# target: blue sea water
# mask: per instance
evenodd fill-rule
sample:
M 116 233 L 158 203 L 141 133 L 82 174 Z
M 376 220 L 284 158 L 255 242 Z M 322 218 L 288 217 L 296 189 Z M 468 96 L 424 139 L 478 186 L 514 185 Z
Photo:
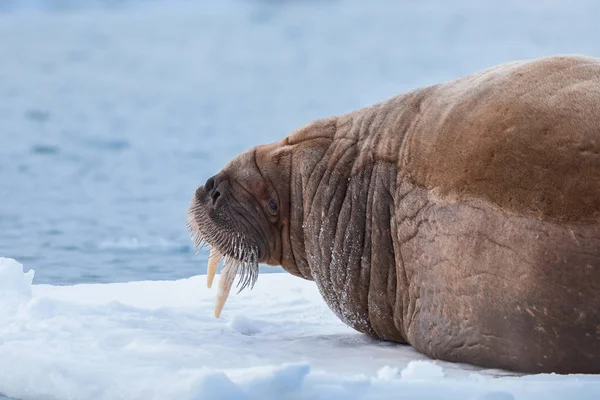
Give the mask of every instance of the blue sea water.
M 36 270 L 35 282 L 58 284 L 180 278 L 205 273 L 207 252 L 195 255 L 185 224 L 187 207 L 195 189 L 239 152 L 255 145 L 275 141 L 313 119 L 351 111 L 416 87 L 451 79 L 503 62 L 560 53 L 575 53 L 600 56 L 600 3 L 594 0 L 417 1 L 224 1 L 220 2 L 146 1 L 0 0 L 0 256 L 11 257 Z

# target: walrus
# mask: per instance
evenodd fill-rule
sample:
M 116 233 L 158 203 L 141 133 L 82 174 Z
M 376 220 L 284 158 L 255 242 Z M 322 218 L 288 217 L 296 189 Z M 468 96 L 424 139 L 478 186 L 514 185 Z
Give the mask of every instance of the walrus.
M 259 264 L 279 266 L 294 275 L 315 282 L 326 304 L 343 322 L 361 333 L 384 340 L 409 344 L 429 358 L 526 373 L 600 373 L 600 58 L 566 54 L 506 63 L 444 83 L 418 88 L 347 114 L 314 120 L 277 142 L 253 147 L 236 157 L 195 191 L 188 213 L 188 225 L 197 245 L 211 245 L 208 278 L 211 283 L 220 260 L 224 261 L 215 315 L 219 315 L 238 272 L 240 290 L 255 283 Z

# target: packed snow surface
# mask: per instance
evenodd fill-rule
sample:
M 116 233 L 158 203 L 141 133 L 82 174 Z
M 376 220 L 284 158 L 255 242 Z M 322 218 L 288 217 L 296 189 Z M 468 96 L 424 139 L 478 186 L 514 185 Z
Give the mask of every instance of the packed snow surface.
M 261 275 L 255 288 L 231 296 L 220 319 L 215 319 L 212 312 L 215 289 L 206 289 L 206 276 L 197 276 L 184 280 L 60 286 L 32 284 L 34 273 L 12 259 L 0 258 L 0 393 L 19 399 L 382 399 L 392 398 L 415 399 L 598 399 L 600 395 L 600 377 L 580 375 L 560 376 L 551 374 L 526 376 L 430 360 L 406 346 L 372 340 L 346 327 L 327 308 L 313 283 L 285 274 Z

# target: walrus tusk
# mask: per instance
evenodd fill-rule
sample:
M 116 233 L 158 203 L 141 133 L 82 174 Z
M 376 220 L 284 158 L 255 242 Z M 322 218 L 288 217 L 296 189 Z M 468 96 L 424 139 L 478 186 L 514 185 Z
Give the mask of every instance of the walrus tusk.
M 239 266 L 239 263 L 234 260 L 227 260 L 224 264 L 220 277 L 219 282 L 219 289 L 217 294 L 215 307 L 214 312 L 215 318 L 219 318 L 221 312 L 224 306 L 229 294 Z
M 210 251 L 207 270 L 207 288 L 211 288 L 217 269 L 218 265 L 223 257 L 223 254 L 214 247 L 212 247 Z

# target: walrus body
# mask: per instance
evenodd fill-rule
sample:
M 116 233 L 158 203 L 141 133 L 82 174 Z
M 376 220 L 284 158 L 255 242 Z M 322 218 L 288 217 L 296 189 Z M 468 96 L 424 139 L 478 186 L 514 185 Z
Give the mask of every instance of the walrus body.
M 258 252 L 258 262 L 282 266 L 290 273 L 315 281 L 328 306 L 348 325 L 375 338 L 407 343 L 432 358 L 524 372 L 600 373 L 600 59 L 564 56 L 505 64 L 450 82 L 419 89 L 349 114 L 313 122 L 279 142 L 249 150 L 228 164 L 209 184 L 198 188 L 190 211 L 192 231 L 225 254 L 233 254 L 226 236 L 235 233 Z

